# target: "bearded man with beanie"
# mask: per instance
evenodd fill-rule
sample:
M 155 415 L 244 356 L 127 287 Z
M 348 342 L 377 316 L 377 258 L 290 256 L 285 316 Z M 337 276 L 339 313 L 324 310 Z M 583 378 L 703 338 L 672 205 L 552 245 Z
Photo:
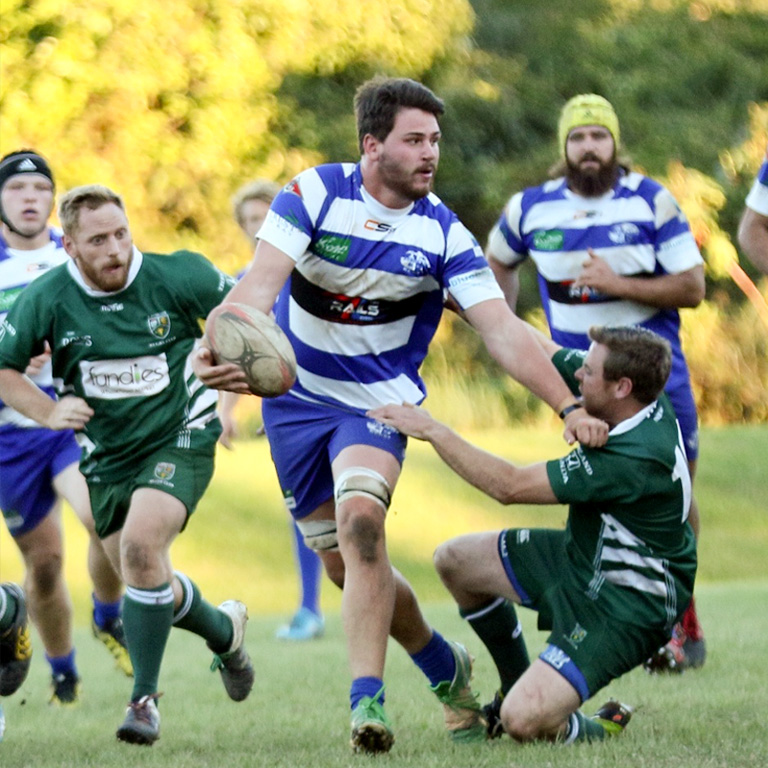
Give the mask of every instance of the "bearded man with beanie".
M 0 505 L 7 527 L 22 555 L 26 570 L 25 587 L 30 616 L 36 625 L 51 672 L 51 703 L 68 706 L 77 703 L 80 683 L 73 642 L 72 603 L 63 572 L 64 547 L 61 514 L 62 499 L 68 502 L 89 532 L 88 567 L 93 586 L 93 633 L 111 652 L 120 671 L 131 677 L 133 668 L 126 648 L 121 616 L 122 580 L 113 568 L 95 532 L 86 484 L 77 466 L 81 451 L 72 430 L 57 432 L 46 429 L 0 400 Z M 27 285 L 69 258 L 63 248 L 61 232 L 47 225 L 54 205 L 55 183 L 49 163 L 35 150 L 23 149 L 5 155 L 0 161 L 0 338 L 6 315 Z M 49 353 L 32 359 L 26 372 L 38 387 L 55 400 Z
M 681 347 L 679 308 L 698 306 L 705 296 L 703 261 L 687 220 L 672 194 L 659 183 L 631 169 L 627 160 L 620 157 L 620 125 L 612 104 L 599 94 L 580 94 L 568 100 L 561 112 L 557 131 L 559 158 L 545 183 L 513 194 L 489 236 L 485 254 L 511 308 L 515 311 L 520 287 L 517 269 L 528 256 L 535 264 L 542 303 L 553 340 L 563 347 L 589 349 L 588 329 L 593 325 L 640 326 L 656 332 L 671 344 L 672 370 L 665 390 L 673 405 L 682 432 L 691 478 L 695 473 L 698 450 L 698 420 L 687 364 Z M 707 651 L 693 600 L 669 642 L 645 664 L 649 672 L 678 672 L 703 665 Z M 689 518 L 698 537 L 700 516 L 694 499 Z

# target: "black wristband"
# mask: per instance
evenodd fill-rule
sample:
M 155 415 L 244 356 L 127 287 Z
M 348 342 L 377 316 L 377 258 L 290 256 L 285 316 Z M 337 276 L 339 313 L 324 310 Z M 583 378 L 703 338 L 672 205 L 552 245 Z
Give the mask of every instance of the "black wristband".
M 564 421 L 567 415 L 576 410 L 583 407 L 581 404 L 575 403 L 566 407 L 559 413 L 559 417 Z

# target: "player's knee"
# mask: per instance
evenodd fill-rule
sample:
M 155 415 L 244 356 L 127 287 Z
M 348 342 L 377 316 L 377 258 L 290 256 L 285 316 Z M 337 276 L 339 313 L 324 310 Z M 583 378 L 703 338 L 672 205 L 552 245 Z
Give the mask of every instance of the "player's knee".
M 508 699 L 502 705 L 500 714 L 503 727 L 506 733 L 517 741 L 523 743 L 533 741 L 541 736 L 541 724 L 536 712 L 532 708 L 520 706 Z
M 358 506 L 354 511 L 347 512 L 340 523 L 340 536 L 347 545 L 355 549 L 363 562 L 371 563 L 376 561 L 381 554 L 384 538 L 384 518 L 379 509 L 370 505 Z
M 434 565 L 441 579 L 449 589 L 457 584 L 465 570 L 463 566 L 464 560 L 463 550 L 459 539 L 453 539 L 439 545 L 436 549 L 433 555 L 433 559 Z
M 28 576 L 38 597 L 44 598 L 54 593 L 62 577 L 63 567 L 63 557 L 61 552 L 53 552 L 47 551 L 44 556 L 29 558 L 26 563 L 28 571 Z
M 142 542 L 130 540 L 123 540 L 121 543 L 121 567 L 126 579 L 131 583 L 135 580 L 138 574 L 143 574 L 153 566 L 155 559 L 155 553 Z

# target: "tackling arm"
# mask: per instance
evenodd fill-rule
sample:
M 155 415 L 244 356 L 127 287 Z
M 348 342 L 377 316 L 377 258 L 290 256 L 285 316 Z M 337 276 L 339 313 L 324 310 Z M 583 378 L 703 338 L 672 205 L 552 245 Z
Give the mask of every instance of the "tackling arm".
M 479 332 L 491 355 L 510 375 L 551 406 L 556 413 L 561 413 L 564 408 L 578 403 L 577 399 L 570 391 L 555 367 L 542 344 L 537 340 L 529 326 L 513 314 L 501 299 L 489 299 L 467 309 L 465 313 L 468 321 Z M 566 426 L 565 437 L 570 444 L 575 440 L 592 447 L 599 447 L 607 441 L 608 427 L 606 423 L 589 415 L 580 407 L 567 414 L 565 421 Z
M 394 427 L 402 433 L 431 443 L 442 460 L 454 471 L 473 486 L 505 505 L 517 503 L 552 504 L 557 502 L 546 471 L 546 464 L 540 463 L 524 467 L 520 467 L 470 444 L 445 425 L 432 418 L 426 410 L 407 404 L 403 405 L 387 405 L 370 411 L 368 415 Z
M 754 265 L 764 273 L 768 275 L 768 217 L 757 212 L 748 206 L 746 206 L 740 222 L 737 236 L 740 247 Z

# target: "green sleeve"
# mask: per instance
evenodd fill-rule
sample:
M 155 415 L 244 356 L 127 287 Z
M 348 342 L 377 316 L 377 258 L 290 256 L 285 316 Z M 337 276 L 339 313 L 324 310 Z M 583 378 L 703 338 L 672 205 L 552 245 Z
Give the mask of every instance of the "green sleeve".
M 552 361 L 558 371 L 573 394 L 577 396 L 580 395 L 578 382 L 575 377 L 575 372 L 581 367 L 586 356 L 586 352 L 582 350 L 571 349 L 567 348 L 561 348 L 552 356 Z
M 202 254 L 188 251 L 181 251 L 174 254 L 174 257 L 178 257 L 183 260 L 183 264 L 180 268 L 180 273 L 185 276 L 185 293 L 191 310 L 195 315 L 194 320 L 199 321 L 204 320 L 212 309 L 222 302 L 236 282 L 235 278 L 231 277 L 220 270 Z
M 579 446 L 560 459 L 547 462 L 546 468 L 554 494 L 560 503 L 609 502 L 625 503 L 634 501 L 643 493 L 647 468 L 642 460 L 611 451 L 609 447 L 594 449 Z

